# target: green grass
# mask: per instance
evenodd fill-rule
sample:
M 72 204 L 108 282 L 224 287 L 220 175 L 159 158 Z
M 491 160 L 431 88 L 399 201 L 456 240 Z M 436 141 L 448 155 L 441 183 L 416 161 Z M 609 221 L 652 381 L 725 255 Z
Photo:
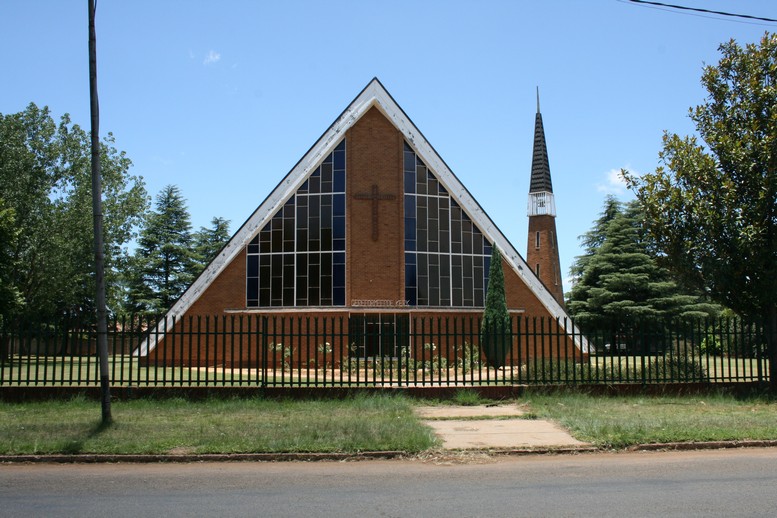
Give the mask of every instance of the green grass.
M 181 399 L 116 401 L 112 404 L 114 423 L 101 426 L 99 403 L 81 398 L 65 401 L 17 403 L 0 403 L 0 455 L 78 453 L 113 454 L 335 452 L 349 453 L 387 450 L 414 453 L 440 446 L 430 429 L 422 424 L 413 411 L 414 401 L 398 395 L 357 395 L 341 400 L 210 399 L 203 401 L 190 401 Z M 683 396 L 639 396 L 619 397 L 597 396 L 574 391 L 556 393 L 531 393 L 517 403 L 528 408 L 527 418 L 551 419 L 566 428 L 577 438 L 603 448 L 621 448 L 636 444 L 736 440 L 777 440 L 777 400 L 757 398 L 740 400 L 728 395 Z M 480 404 L 488 402 L 472 391 L 460 390 L 452 401 L 437 404 Z
M 605 448 L 621 448 L 636 444 L 655 443 L 742 440 L 777 440 L 777 401 L 757 398 L 738 400 L 728 395 L 632 397 L 619 397 L 597 396 L 571 392 L 551 394 L 532 394 L 527 402 L 540 419 L 552 419 L 566 428 L 578 439 Z
M 416 452 L 436 446 L 436 440 L 431 430 L 414 418 L 411 404 L 402 397 L 357 396 L 346 400 L 282 401 L 255 399 L 210 400 L 201 402 L 178 400 L 143 400 L 114 402 L 112 406 L 113 424 L 101 427 L 99 403 L 77 399 L 65 402 L 59 401 L 0 405 L 0 454 L 90 453 L 115 454 L 298 452 L 347 452 L 394 450 Z

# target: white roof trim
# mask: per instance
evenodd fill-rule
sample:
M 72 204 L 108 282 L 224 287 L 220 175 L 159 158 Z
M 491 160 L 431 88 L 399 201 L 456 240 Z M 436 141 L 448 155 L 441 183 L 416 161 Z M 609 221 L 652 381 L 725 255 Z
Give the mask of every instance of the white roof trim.
M 436 175 L 439 180 L 483 234 L 491 237 L 502 253 L 503 257 L 519 277 L 539 299 L 552 316 L 562 322 L 569 317 L 531 270 L 529 266 L 482 209 L 379 81 L 375 77 L 276 187 L 235 234 L 211 263 L 175 303 L 147 339 L 134 353 L 142 357 L 155 348 L 158 338 L 164 336 L 164 330 L 171 327 L 199 298 L 207 288 L 240 253 L 247 244 L 275 213 L 297 190 L 320 163 L 339 143 L 347 130 L 355 124 L 371 107 L 375 106 L 393 123 L 424 162 Z M 588 342 L 583 339 L 577 344 L 584 353 L 588 352 Z M 583 338 L 575 328 L 574 336 Z

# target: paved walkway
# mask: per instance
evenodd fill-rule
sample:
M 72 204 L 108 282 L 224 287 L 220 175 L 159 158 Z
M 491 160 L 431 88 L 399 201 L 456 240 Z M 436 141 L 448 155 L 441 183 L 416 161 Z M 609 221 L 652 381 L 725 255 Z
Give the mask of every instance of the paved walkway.
M 575 439 L 561 427 L 549 421 L 525 417 L 525 410 L 515 403 L 503 405 L 417 407 L 416 411 L 428 426 L 432 427 L 442 440 L 444 449 L 464 450 L 469 449 L 554 449 L 583 448 L 591 445 Z

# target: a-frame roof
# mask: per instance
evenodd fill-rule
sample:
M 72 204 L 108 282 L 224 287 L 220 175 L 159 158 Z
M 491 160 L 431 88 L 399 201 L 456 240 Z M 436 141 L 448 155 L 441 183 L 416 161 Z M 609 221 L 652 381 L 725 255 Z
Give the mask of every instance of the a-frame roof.
M 164 329 L 171 325 L 174 319 L 183 316 L 227 266 L 238 257 L 243 249 L 295 192 L 342 139 L 346 131 L 374 106 L 403 134 L 405 139 L 479 229 L 502 251 L 503 258 L 537 297 L 552 316 L 563 319 L 568 317 L 565 311 L 547 290 L 521 256 L 483 210 L 377 78 L 373 78 L 276 187 L 233 236 L 217 256 L 169 310 L 153 336 L 162 335 Z M 156 337 L 152 343 L 143 344 L 138 352 L 142 356 L 155 347 Z

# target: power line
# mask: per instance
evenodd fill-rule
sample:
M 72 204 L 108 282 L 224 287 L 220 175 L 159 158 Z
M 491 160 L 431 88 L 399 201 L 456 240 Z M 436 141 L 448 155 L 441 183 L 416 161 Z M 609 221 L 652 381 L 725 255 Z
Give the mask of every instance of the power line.
M 777 23 L 777 19 L 756 16 L 743 14 L 739 14 L 713 10 L 678 5 L 646 0 L 627 0 L 630 2 L 640 4 L 644 4 L 667 8 L 711 14 L 753 20 Z

